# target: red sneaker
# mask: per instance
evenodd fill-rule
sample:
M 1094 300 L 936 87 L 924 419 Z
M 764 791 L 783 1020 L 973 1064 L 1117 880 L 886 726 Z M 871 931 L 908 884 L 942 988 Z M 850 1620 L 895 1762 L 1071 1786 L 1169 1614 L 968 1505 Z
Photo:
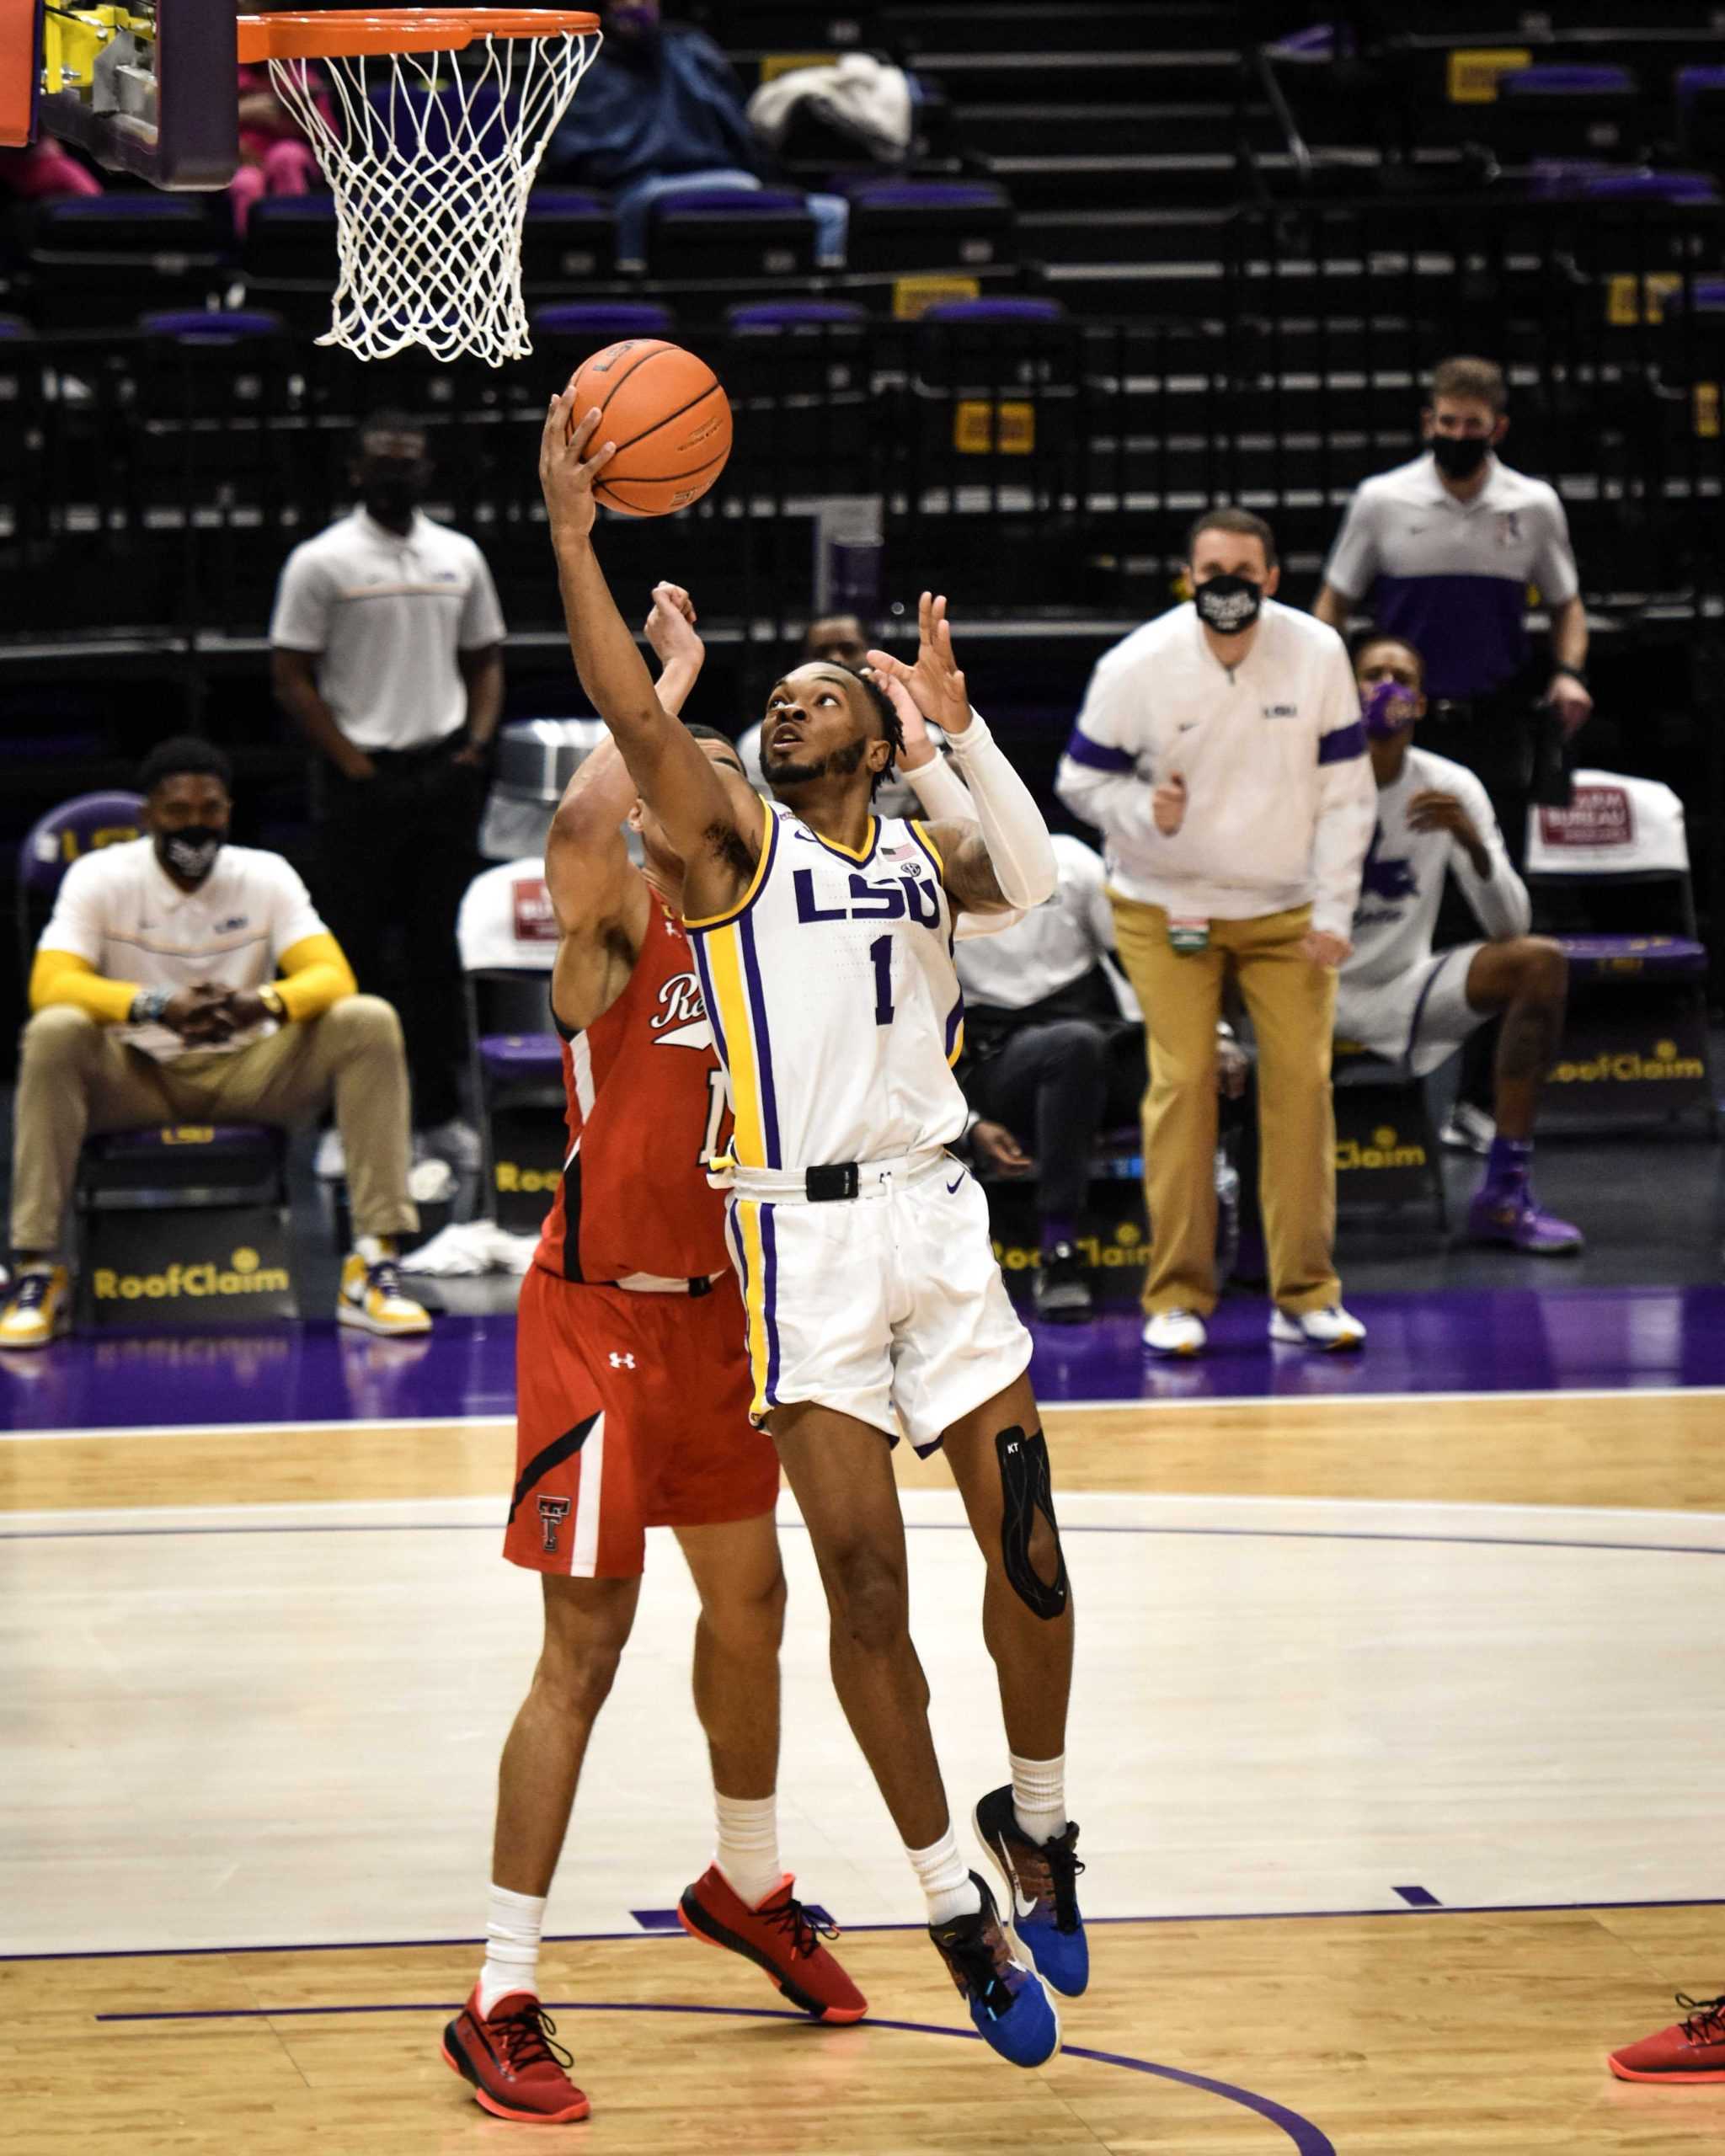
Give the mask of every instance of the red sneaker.
M 1709 2001 L 1697 2001 L 1680 1992 L 1675 2002 L 1689 2018 L 1610 2055 L 1607 2062 L 1613 2074 L 1624 2080 L 1683 2084 L 1725 2082 L 1725 1995 Z
M 772 1894 L 753 1908 L 743 1903 L 715 1864 L 683 1893 L 678 1913 L 682 1927 L 692 1935 L 745 1956 L 764 1970 L 785 1998 L 814 2018 L 831 2024 L 853 2023 L 865 2016 L 867 2002 L 821 1940 L 839 1936 L 837 1926 L 813 1914 L 793 1895 L 793 1877 L 788 1874 Z
M 551 2041 L 555 2026 L 535 1995 L 523 1992 L 508 1993 L 496 2003 L 489 2016 L 479 2013 L 477 1987 L 459 2015 L 446 2027 L 441 2050 L 445 2062 L 473 2085 L 478 2104 L 494 2116 L 512 2121 L 558 2123 L 586 2119 L 590 2111 L 590 2101 L 563 2070 L 573 2064 L 571 2055 Z

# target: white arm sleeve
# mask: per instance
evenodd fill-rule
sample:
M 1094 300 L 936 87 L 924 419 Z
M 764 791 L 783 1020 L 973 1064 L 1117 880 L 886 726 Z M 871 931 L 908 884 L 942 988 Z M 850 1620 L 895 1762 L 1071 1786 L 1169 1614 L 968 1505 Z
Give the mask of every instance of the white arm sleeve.
M 948 737 L 959 774 L 968 787 L 1001 892 L 1012 905 L 1024 909 L 1042 904 L 1056 889 L 1057 867 L 1049 832 L 1030 792 L 995 742 L 985 721 L 973 710 L 969 728 Z
M 978 821 L 976 803 L 948 760 L 938 753 L 930 763 L 900 774 L 911 783 L 928 821 Z M 958 941 L 1001 933 L 1024 919 L 1023 909 L 983 913 L 959 912 L 955 918 L 953 932 Z
M 1482 880 L 1477 874 L 1465 848 L 1451 838 L 1449 864 L 1473 913 L 1489 939 L 1500 941 L 1527 934 L 1531 924 L 1531 905 L 1527 888 L 1514 867 L 1485 787 L 1472 774 L 1463 771 L 1456 782 L 1454 789 L 1482 837 L 1490 863 L 1490 875 Z

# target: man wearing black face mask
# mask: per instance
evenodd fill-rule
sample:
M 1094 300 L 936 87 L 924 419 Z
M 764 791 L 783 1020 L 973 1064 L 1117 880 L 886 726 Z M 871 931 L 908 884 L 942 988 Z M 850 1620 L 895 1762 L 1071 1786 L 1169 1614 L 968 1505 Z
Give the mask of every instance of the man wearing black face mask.
M 456 921 L 462 894 L 481 864 L 477 845 L 492 744 L 503 706 L 502 619 L 491 577 L 478 546 L 421 513 L 431 471 L 424 427 L 403 413 L 378 412 L 360 424 L 350 473 L 361 507 L 292 552 L 282 573 L 270 631 L 275 695 L 315 750 L 324 853 L 319 894 L 365 988 L 387 992 L 400 1010 L 414 1086 L 415 1119 L 429 1149 L 462 1167 L 478 1165 L 478 1134 L 461 1118 L 457 1076 L 463 1054 Z
M 1593 710 L 1585 672 L 1589 634 L 1564 510 L 1553 488 L 1504 465 L 1497 453 L 1509 430 L 1506 380 L 1499 366 L 1482 358 L 1450 357 L 1436 366 L 1423 424 L 1427 450 L 1413 462 L 1365 481 L 1348 505 L 1313 612 L 1338 629 L 1363 607 L 1379 633 L 1406 640 L 1426 661 L 1429 745 L 1482 779 L 1514 864 L 1524 858 L 1529 800 L 1567 801 L 1567 747 Z M 1492 1141 L 1492 1039 L 1483 1033 L 1464 1052 L 1461 1095 L 1445 1143 L 1483 1153 Z M 1529 589 L 1535 588 L 1550 616 L 1550 659 L 1543 661 L 1532 648 L 1525 624 Z M 1450 941 L 1463 940 L 1472 926 L 1463 912 L 1447 921 Z
M 0 1350 L 43 1348 L 65 1325 L 69 1283 L 56 1257 L 80 1148 L 87 1134 L 159 1124 L 257 1121 L 291 1126 L 334 1104 L 350 1157 L 356 1242 L 343 1273 L 339 1320 L 381 1334 L 424 1332 L 430 1320 L 399 1288 L 393 1238 L 418 1225 L 410 1195 L 407 1080 L 399 1024 L 387 1003 L 358 994 L 343 951 L 319 918 L 298 875 L 280 856 L 228 843 L 232 774 L 227 758 L 208 744 L 189 736 L 159 744 L 139 772 L 146 836 L 87 854 L 67 871 L 33 963 L 14 1115 L 12 1236 L 20 1278 L 0 1318 Z
M 1228 979 L 1236 980 L 1258 1036 L 1263 1208 L 1273 1295 L 1272 1340 L 1329 1350 L 1357 1348 L 1365 1330 L 1343 1306 L 1332 1261 L 1335 1139 L 1329 1075 L 1337 969 L 1345 958 L 1376 801 L 1348 655 L 1336 632 L 1274 600 L 1279 573 L 1271 528 L 1250 511 L 1221 507 L 1200 515 L 1188 536 L 1192 601 L 1143 626 L 1100 659 L 1056 778 L 1061 799 L 1103 830 L 1119 958 L 1146 1015 L 1151 1079 L 1144 1108 L 1146 1194 L 1152 1235 L 1143 1342 L 1158 1355 L 1197 1354 L 1215 1299 L 1215 1031 Z
M 1317 618 L 1340 630 L 1354 608 L 1365 604 L 1380 633 L 1408 640 L 1427 659 L 1434 742 L 1477 771 L 1493 792 L 1512 856 L 1519 857 L 1532 755 L 1530 722 L 1536 702 L 1549 706 L 1567 739 L 1584 723 L 1593 707 L 1584 674 L 1589 635 L 1563 507 L 1551 487 L 1503 465 L 1496 453 L 1509 429 L 1505 377 L 1493 362 L 1466 357 L 1445 360 L 1434 371 L 1431 403 L 1423 416 L 1427 451 L 1414 462 L 1365 482 L 1349 504 L 1313 610 Z M 1524 624 L 1529 586 L 1536 587 L 1551 615 L 1551 664 L 1536 665 Z

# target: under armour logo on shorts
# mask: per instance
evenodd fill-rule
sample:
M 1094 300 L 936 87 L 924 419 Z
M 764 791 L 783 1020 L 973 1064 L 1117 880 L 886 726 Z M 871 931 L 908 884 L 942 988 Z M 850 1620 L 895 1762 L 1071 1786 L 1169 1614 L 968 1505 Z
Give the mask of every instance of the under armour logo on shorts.
M 637 1367 L 633 1353 L 620 1353 L 613 1351 L 609 1357 L 610 1366 L 614 1369 L 628 1368 L 632 1370 Z
M 542 1549 L 545 1554 L 558 1554 L 558 1539 L 560 1524 L 571 1511 L 571 1500 L 565 1497 L 542 1497 L 537 1500 L 537 1509 L 542 1528 Z

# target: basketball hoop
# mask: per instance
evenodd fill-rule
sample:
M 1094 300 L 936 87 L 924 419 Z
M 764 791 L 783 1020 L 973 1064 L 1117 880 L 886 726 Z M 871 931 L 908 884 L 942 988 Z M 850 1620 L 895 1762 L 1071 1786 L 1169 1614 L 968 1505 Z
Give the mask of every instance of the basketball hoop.
M 335 200 L 339 268 L 329 331 L 317 340 L 374 360 L 419 344 L 442 361 L 470 353 L 495 367 L 531 351 L 521 287 L 521 242 L 526 205 L 544 148 L 601 44 L 596 15 L 555 10 L 461 8 L 246 15 L 238 18 L 238 60 L 267 62 L 275 88 L 308 138 Z

